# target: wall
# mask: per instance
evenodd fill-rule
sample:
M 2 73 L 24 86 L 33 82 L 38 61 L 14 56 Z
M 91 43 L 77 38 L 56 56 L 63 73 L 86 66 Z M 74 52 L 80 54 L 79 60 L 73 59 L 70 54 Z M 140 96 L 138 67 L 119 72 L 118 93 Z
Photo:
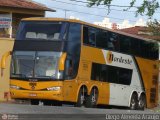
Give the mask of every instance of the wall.
M 7 66 L 4 72 L 4 74 L 2 78 L 0 75 L 0 101 L 5 101 L 8 99 L 4 99 L 4 94 L 5 92 L 9 92 L 9 81 L 10 67 L 10 58 L 11 58 L 10 56 L 7 60 Z M 12 50 L 14 41 L 13 39 L 1 38 L 0 39 L 0 62 L 2 57 L 2 56 L 5 52 L 10 51 Z M 1 69 L 0 71 L 1 73 Z

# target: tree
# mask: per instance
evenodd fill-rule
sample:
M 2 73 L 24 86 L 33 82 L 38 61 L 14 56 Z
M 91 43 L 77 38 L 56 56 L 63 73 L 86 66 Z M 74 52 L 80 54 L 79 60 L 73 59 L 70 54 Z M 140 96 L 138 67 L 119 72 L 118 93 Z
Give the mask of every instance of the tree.
M 153 39 L 160 41 L 160 22 L 159 21 L 155 19 L 154 21 L 151 21 L 147 23 L 147 29 L 149 33 L 150 31 L 151 35 L 152 36 L 153 36 L 152 40 Z
M 155 36 L 160 36 L 160 22 L 155 19 L 154 21 L 151 21 L 147 23 L 148 29 L 151 33 L 152 31 L 152 34 Z
M 139 15 L 146 15 L 151 18 L 154 14 L 157 9 L 159 8 L 159 4 L 158 0 L 143 0 L 143 4 L 142 2 L 141 6 L 134 6 L 137 0 L 130 0 L 130 4 L 127 6 L 118 6 L 121 7 L 126 7 L 128 8 L 124 10 L 127 10 L 134 7 L 135 9 L 136 7 L 136 16 Z M 89 2 L 88 5 L 89 6 L 91 7 L 95 5 L 97 6 L 102 5 L 107 6 L 109 11 L 110 11 L 110 7 L 112 6 L 116 6 L 111 4 L 113 0 L 86 0 Z
M 159 7 L 160 7 L 159 4 L 158 0 L 143 0 L 141 5 L 139 6 L 135 6 L 135 5 L 138 0 L 130 0 L 130 4 L 127 6 L 112 5 L 112 1 L 115 1 L 113 0 L 87 0 L 88 2 L 88 6 L 91 7 L 95 5 L 97 6 L 102 5 L 106 6 L 107 8 L 108 6 L 108 11 L 109 13 L 111 9 L 110 8 L 111 6 L 124 7 L 122 8 L 126 7 L 127 8 L 123 10 L 129 10 L 129 9 L 134 7 L 135 9 L 136 7 L 136 12 L 135 10 L 136 16 L 141 15 L 145 15 L 149 17 L 149 18 L 153 18 L 152 17 Z M 159 40 L 160 42 L 160 38 L 156 36 L 160 36 L 160 22 L 159 22 L 156 20 L 152 21 L 151 21 L 147 23 L 147 31 L 148 31 L 153 34 L 152 35 L 152 36 L 156 37 L 152 39 Z

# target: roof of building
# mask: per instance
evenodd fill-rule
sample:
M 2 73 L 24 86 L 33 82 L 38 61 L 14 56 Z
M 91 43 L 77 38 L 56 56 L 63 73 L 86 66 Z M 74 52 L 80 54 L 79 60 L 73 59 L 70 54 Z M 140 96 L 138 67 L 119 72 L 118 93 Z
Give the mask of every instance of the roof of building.
M 36 2 L 34 2 L 31 0 L 0 0 L 0 7 L 5 7 L 18 8 L 22 8 L 36 10 L 47 11 L 51 11 L 55 12 L 55 10 L 48 8 L 46 6 Z
M 122 29 L 118 30 L 120 31 L 131 34 L 146 38 L 155 40 L 159 40 L 160 42 L 160 36 L 154 36 L 153 33 L 149 32 L 147 28 L 148 27 L 136 26 L 134 27 Z

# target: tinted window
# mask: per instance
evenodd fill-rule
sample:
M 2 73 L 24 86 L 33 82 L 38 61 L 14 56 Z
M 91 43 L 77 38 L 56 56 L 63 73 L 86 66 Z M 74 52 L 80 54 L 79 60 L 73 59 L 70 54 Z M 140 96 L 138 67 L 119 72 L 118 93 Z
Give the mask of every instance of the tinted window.
M 110 50 L 119 51 L 119 35 L 117 33 L 109 32 L 109 37 L 107 45 L 108 43 L 108 49 Z
M 140 41 L 140 56 L 146 58 L 151 58 L 149 57 L 150 55 L 150 43 L 145 41 Z
M 64 33 L 65 29 L 66 31 L 67 25 L 67 24 L 63 22 L 46 22 L 42 21 L 44 22 L 39 22 L 35 21 L 37 22 L 21 22 L 19 27 L 16 39 L 19 40 L 53 40 L 53 41 L 55 40 L 64 39 L 65 34 Z
M 130 49 L 131 51 L 131 38 L 129 37 L 127 37 L 123 35 L 121 35 L 120 38 L 120 50 L 121 52 L 130 54 L 131 53 Z
M 100 81 L 107 82 L 108 78 L 107 80 L 107 66 L 105 65 L 94 63 L 93 62 L 92 67 L 91 78 L 92 80 L 96 80 Z
M 79 64 L 80 54 L 81 38 L 81 26 L 80 24 L 72 23 L 71 22 L 69 29 L 68 37 L 67 46 L 67 53 L 66 68 L 66 76 L 67 78 L 65 79 L 71 79 L 75 77 L 76 77 L 78 70 Z
M 100 81 L 107 82 L 108 80 L 108 76 L 107 69 L 108 69 L 106 65 L 101 65 L 100 74 Z
M 108 66 L 108 81 L 111 83 L 118 83 L 118 79 L 119 71 L 118 67 Z
M 99 64 L 93 63 L 92 65 L 91 78 L 93 80 L 99 80 L 100 78 L 100 73 L 101 65 Z
M 89 27 L 84 27 L 83 33 L 84 35 L 84 43 L 91 46 L 95 46 L 96 44 L 96 29 L 90 27 L 88 28 Z
M 157 59 L 158 61 L 159 57 L 159 45 L 156 43 L 150 43 L 150 58 L 153 59 Z
M 132 70 L 123 68 L 119 68 L 119 84 L 128 85 L 130 85 L 131 81 L 132 74 Z
M 107 49 L 107 45 L 108 37 L 107 39 L 108 35 L 108 32 L 107 31 L 99 30 L 96 35 L 96 47 L 100 48 Z
M 130 51 L 131 49 L 131 54 L 138 56 L 140 55 L 140 47 L 139 40 L 135 38 L 132 38 L 131 41 L 131 47 Z
M 83 27 L 83 43 L 89 45 L 89 40 L 88 31 L 88 27 Z
M 116 67 L 102 64 L 94 63 L 92 65 L 91 76 L 91 80 L 96 80 L 106 82 L 120 84 L 126 85 L 130 85 L 132 77 L 132 70 L 129 69 Z

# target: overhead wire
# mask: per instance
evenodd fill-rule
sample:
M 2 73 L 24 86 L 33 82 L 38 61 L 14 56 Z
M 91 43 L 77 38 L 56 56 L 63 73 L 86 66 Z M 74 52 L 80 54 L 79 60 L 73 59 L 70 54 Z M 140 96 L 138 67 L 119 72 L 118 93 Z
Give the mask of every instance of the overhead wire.
M 92 8 L 106 10 L 111 10 L 116 11 L 129 12 L 135 12 L 137 11 L 132 11 L 126 10 L 128 11 L 124 10 L 113 9 L 109 9 L 102 7 L 104 8 L 100 7 L 98 7 L 92 6 L 94 7 L 89 7 L 85 5 L 83 5 L 72 3 L 62 1 L 56 0 L 52 0 L 52 1 L 61 3 L 65 3 L 66 4 L 79 6 L 88 8 Z M 159 11 L 159 13 L 160 13 L 160 12 Z
M 103 18 L 106 17 L 112 19 L 120 20 L 123 21 L 124 19 L 113 17 L 100 15 L 90 13 L 78 11 L 74 10 L 61 8 L 57 7 L 55 7 L 53 8 L 59 9 L 65 11 L 71 11 L 72 12 L 85 14 L 94 16 L 103 17 Z M 133 20 L 132 20 L 128 20 L 131 22 L 137 22 Z M 49 6 L 50 8 L 52 7 L 50 6 Z
M 82 3 L 88 4 L 92 2 L 87 2 L 79 0 L 69 0 L 72 1 Z M 111 4 L 112 5 L 107 5 L 109 6 L 120 7 L 124 7 L 126 8 L 131 7 L 129 6 L 116 5 Z M 136 7 L 141 7 L 139 6 L 131 6 L 133 7 L 138 8 Z M 104 4 L 99 4 L 102 5 L 106 5 Z

